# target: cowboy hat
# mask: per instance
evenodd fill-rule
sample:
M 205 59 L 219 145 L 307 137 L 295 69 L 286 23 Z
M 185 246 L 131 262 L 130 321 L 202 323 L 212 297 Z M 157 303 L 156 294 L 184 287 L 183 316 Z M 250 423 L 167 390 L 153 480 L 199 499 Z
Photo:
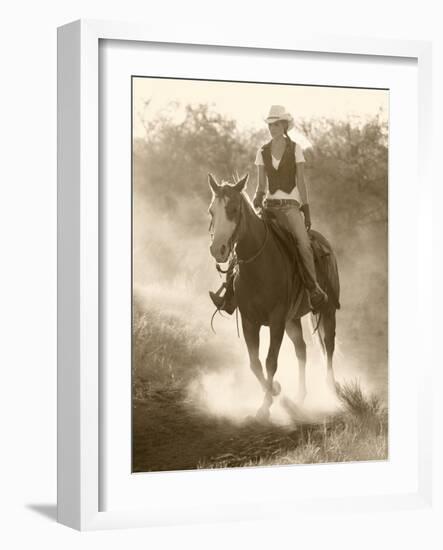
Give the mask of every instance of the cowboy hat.
M 269 124 L 270 123 L 278 121 L 283 120 L 288 122 L 288 130 L 290 130 L 294 125 L 292 116 L 287 112 L 284 106 L 280 105 L 271 105 L 268 115 L 265 119 L 265 122 Z

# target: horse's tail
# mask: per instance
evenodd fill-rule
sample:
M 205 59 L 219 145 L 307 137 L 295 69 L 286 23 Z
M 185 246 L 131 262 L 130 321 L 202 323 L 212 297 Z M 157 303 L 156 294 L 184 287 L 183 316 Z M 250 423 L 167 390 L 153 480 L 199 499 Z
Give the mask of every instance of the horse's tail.
M 335 309 L 340 309 L 340 283 L 339 278 L 338 267 L 336 257 L 333 251 L 325 258 L 325 267 L 327 284 L 327 288 L 326 290 L 328 294 L 334 301 L 334 305 Z
M 323 321 L 323 314 L 321 313 L 315 314 L 311 312 L 309 317 L 311 325 L 311 332 L 314 338 L 318 343 L 324 356 L 326 356 L 325 333 Z
M 310 231 L 316 264 L 317 276 L 320 284 L 326 292 L 328 296 L 328 307 L 333 307 L 340 310 L 340 285 L 337 261 L 333 248 L 329 242 L 322 234 L 314 230 Z
M 336 257 L 332 248 L 326 239 L 320 234 L 315 232 L 318 240 L 321 239 L 321 243 L 329 248 L 328 253 L 320 257 L 317 265 L 319 280 L 320 284 L 326 292 L 328 296 L 328 301 L 324 308 L 317 314 L 311 313 L 310 317 L 314 338 L 316 338 L 325 357 L 327 353 L 325 342 L 325 320 L 328 324 L 332 321 L 335 327 L 335 311 L 340 308 L 340 287 L 338 267 Z

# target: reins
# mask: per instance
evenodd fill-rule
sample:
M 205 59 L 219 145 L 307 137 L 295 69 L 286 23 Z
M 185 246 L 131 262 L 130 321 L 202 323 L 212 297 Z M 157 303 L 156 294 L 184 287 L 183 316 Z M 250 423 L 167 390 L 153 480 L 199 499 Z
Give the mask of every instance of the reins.
M 266 245 L 268 239 L 269 231 L 267 224 L 265 222 L 265 232 L 266 230 L 265 237 L 263 243 L 260 248 L 254 255 L 247 259 L 239 259 L 237 254 L 237 262 L 240 264 L 245 264 L 250 263 L 259 257 L 263 251 Z
M 263 251 L 266 245 L 268 238 L 269 230 L 267 225 L 264 221 L 265 229 L 265 236 L 262 244 L 257 252 L 250 257 L 246 259 L 242 259 L 238 257 L 236 250 L 235 251 L 236 256 L 237 260 L 237 263 L 242 264 L 246 264 L 250 263 L 259 257 Z M 231 238 L 231 242 L 233 242 L 237 247 L 238 238 L 234 243 L 233 237 L 239 232 L 239 228 L 243 217 L 243 200 L 240 207 L 240 214 L 238 222 Z
M 265 236 L 262 244 L 256 253 L 255 253 L 249 258 L 245 259 L 239 258 L 235 248 L 233 248 L 237 246 L 238 239 L 238 235 L 241 222 L 243 218 L 243 202 L 241 202 L 239 218 L 232 234 L 228 242 L 230 248 L 234 250 L 234 255 L 235 253 L 237 263 L 242 264 L 247 264 L 252 262 L 260 256 L 264 249 L 267 243 L 269 232 L 268 225 L 264 221 L 265 229 Z M 216 268 L 219 273 L 226 273 L 229 269 L 223 270 L 217 262 L 216 264 Z

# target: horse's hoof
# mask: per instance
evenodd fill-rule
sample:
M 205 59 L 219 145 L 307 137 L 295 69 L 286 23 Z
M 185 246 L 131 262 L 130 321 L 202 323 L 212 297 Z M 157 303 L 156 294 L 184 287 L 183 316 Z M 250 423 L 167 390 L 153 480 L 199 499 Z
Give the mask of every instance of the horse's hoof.
M 272 391 L 272 395 L 273 397 L 278 396 L 281 392 L 281 386 L 279 382 L 277 381 L 273 381 Z

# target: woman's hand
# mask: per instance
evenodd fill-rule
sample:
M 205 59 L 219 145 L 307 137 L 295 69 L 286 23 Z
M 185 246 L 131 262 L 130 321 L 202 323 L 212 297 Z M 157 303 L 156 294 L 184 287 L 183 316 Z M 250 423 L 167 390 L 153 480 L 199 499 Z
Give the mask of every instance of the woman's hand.
M 253 204 L 256 209 L 264 207 L 263 206 L 263 199 L 265 195 L 265 192 L 262 191 L 258 189 L 254 196 L 253 200 Z
M 303 204 L 300 208 L 304 215 L 305 225 L 308 232 L 311 228 L 311 222 L 310 209 L 308 204 Z
M 255 209 L 263 208 L 263 200 L 266 193 L 265 191 L 266 187 L 266 178 L 264 165 L 257 165 L 257 179 L 258 183 L 257 185 L 255 194 L 253 198 L 253 204 Z

